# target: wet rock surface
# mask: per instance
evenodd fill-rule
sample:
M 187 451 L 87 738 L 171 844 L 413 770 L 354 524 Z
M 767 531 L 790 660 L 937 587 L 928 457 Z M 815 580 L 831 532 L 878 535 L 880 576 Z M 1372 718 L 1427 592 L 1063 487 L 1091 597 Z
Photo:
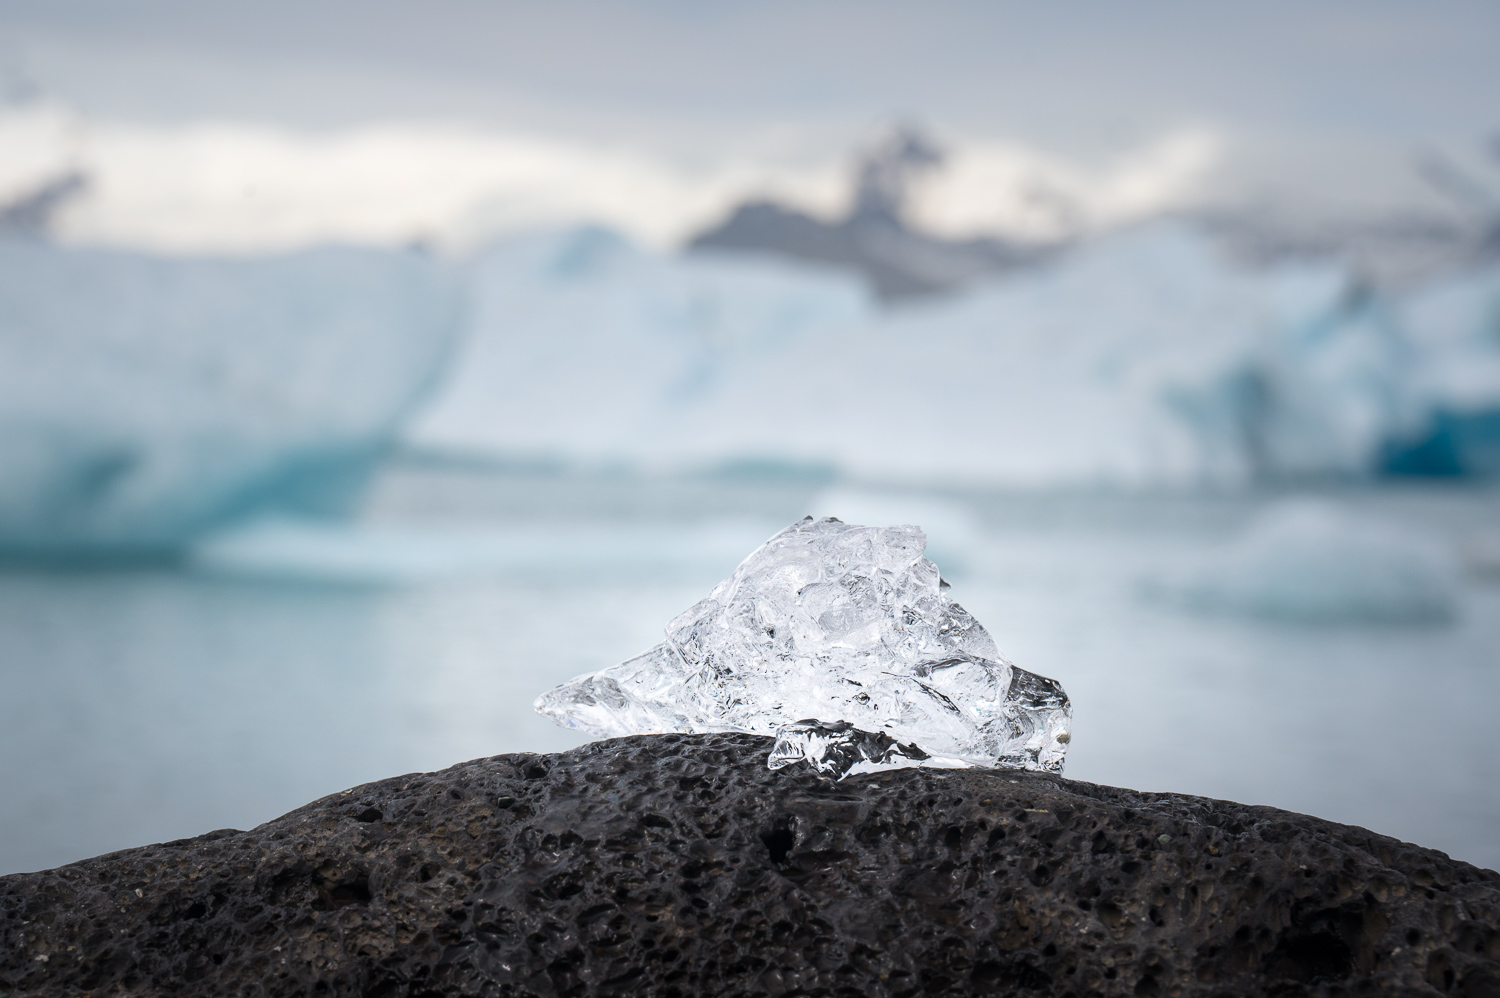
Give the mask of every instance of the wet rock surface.
M 723 734 L 624 737 L 556 755 L 506 755 L 366 785 L 315 802 L 265 825 L 115 853 L 46 872 L 0 877 L 0 992 L 18 995 L 810 995 L 1026 994 L 1049 995 L 1446 994 L 1472 998 L 1500 995 L 1500 875 L 1371 832 L 1273 809 L 1101 787 L 1034 772 L 901 770 L 829 783 L 805 771 L 765 769 L 771 738 Z

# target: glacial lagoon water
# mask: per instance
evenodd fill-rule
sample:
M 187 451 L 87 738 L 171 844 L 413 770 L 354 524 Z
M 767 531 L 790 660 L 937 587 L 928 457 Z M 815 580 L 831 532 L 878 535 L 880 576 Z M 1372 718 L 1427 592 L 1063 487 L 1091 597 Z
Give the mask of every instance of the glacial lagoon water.
M 1061 680 L 1075 705 L 1068 778 L 1268 804 L 1365 826 L 1500 868 L 1500 612 L 1500 494 L 1461 488 L 1389 487 L 1323 494 L 1323 501 L 1451 551 L 1456 577 L 1448 611 L 1393 622 L 1356 615 L 1290 618 L 1208 610 L 1157 595 L 1152 579 L 1209 561 L 1286 496 L 935 495 L 821 483 L 809 478 L 666 481 L 413 465 L 395 467 L 380 482 L 361 521 L 341 527 L 269 525 L 225 539 L 180 565 L 6 569 L 0 580 L 0 873 L 44 868 L 115 849 L 266 821 L 315 798 L 362 782 L 502 752 L 561 750 L 582 740 L 531 711 L 536 694 L 577 674 L 616 663 L 657 643 L 663 624 L 723 578 L 758 542 L 805 513 L 923 522 L 951 590 L 1019 667 Z

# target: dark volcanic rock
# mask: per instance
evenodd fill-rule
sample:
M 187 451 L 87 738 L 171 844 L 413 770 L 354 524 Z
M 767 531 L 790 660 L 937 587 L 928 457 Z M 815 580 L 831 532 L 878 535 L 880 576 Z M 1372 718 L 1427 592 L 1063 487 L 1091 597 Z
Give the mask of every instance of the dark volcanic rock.
M 1156 995 L 1447 994 L 1472 998 L 1500 994 L 1500 876 L 1367 831 L 1262 807 L 1113 789 L 1030 773 L 910 770 L 829 783 L 810 775 L 764 768 L 769 739 L 739 735 L 632 737 L 551 756 L 509 755 L 375 783 L 326 798 L 249 832 L 228 831 L 112 854 L 52 871 L 0 878 L 0 990 L 16 995 L 904 995 L 949 993 Z

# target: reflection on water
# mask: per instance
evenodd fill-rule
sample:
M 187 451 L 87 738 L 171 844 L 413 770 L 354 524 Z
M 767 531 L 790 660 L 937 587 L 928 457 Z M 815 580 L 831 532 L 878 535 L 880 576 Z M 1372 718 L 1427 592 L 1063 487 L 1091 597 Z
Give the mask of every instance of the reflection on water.
M 534 541 L 519 562 L 503 543 L 488 575 L 469 557 L 450 580 L 424 559 L 419 580 L 399 585 L 386 570 L 380 586 L 318 583 L 304 550 L 279 578 L 261 558 L 252 577 L 185 569 L 0 572 L 0 872 L 40 868 L 119 848 L 267 820 L 317 797 L 366 781 L 506 751 L 562 749 L 579 740 L 531 713 L 533 696 L 558 681 L 630 656 L 658 640 L 661 627 L 734 567 L 723 538 L 745 533 L 750 512 L 771 526 L 825 501 L 814 484 L 750 494 L 732 483 L 693 502 L 536 504 L 522 510 L 502 497 L 531 494 L 508 478 L 484 502 L 421 505 L 413 480 L 382 491 L 370 522 L 407 524 L 404 551 L 438 520 L 445 546 L 463 529 L 554 538 L 569 525 L 617 538 L 597 571 L 573 550 L 566 571 L 536 572 Z M 1500 692 L 1500 587 L 1466 575 L 1454 620 L 1417 626 L 1288 623 L 1194 612 L 1141 598 L 1140 581 L 1154 572 L 1212 554 L 1264 505 L 1256 500 L 962 499 L 844 494 L 846 504 L 946 511 L 953 538 L 934 520 L 934 554 L 963 551 L 946 569 L 958 596 L 1019 665 L 1063 680 L 1076 708 L 1076 732 L 1066 772 L 1076 779 L 1272 804 L 1366 826 L 1500 867 L 1500 735 L 1488 720 Z M 1454 543 L 1492 531 L 1500 517 L 1493 498 L 1476 493 L 1389 493 L 1355 496 L 1351 502 Z M 704 540 L 632 570 L 619 553 L 675 524 Z M 734 517 L 714 528 L 707 514 L 728 507 Z M 598 510 L 628 507 L 630 516 L 608 520 Z

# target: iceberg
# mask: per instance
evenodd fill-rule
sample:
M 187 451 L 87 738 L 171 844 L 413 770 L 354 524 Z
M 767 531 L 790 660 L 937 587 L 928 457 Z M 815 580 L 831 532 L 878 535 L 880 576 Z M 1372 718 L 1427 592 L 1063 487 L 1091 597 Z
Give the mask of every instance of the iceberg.
M 1309 261 L 1257 268 L 1230 259 L 1207 234 L 1184 222 L 1162 221 L 1101 237 L 1052 260 L 941 298 L 878 309 L 853 275 L 732 255 L 659 256 L 596 228 L 493 245 L 474 265 L 472 318 L 455 377 L 405 437 L 423 448 L 679 473 L 755 460 L 834 468 L 851 478 L 877 482 L 1015 487 L 1236 485 L 1255 480 L 1367 476 L 1379 468 L 1386 441 L 1418 431 L 1438 396 L 1415 381 L 1426 342 L 1407 333 L 1408 312 L 1367 288 L 1343 264 Z M 1471 336 L 1472 349 L 1500 365 L 1500 350 Z
M 1423 413 L 1419 425 L 1393 437 L 1385 452 L 1385 470 L 1398 474 L 1453 475 L 1494 475 L 1500 472 L 1500 266 L 1494 265 L 1448 276 L 1413 291 L 1396 303 L 1400 323 L 1412 343 L 1410 376 Z
M 419 253 L 326 248 L 273 257 L 236 259 L 170 258 L 125 251 L 59 247 L 36 239 L 0 238 L 0 550 L 11 556 L 82 556 L 173 551 L 212 528 L 247 512 L 272 508 L 327 514 L 347 506 L 369 469 L 444 368 L 459 315 L 457 290 L 445 266 Z
M 1000 655 L 987 631 L 951 598 L 935 564 L 923 557 L 926 536 L 915 526 L 867 527 L 808 517 L 770 538 L 704 599 L 668 623 L 665 642 L 617 666 L 577 678 L 538 697 L 535 709 L 559 723 L 601 738 L 641 733 L 739 731 L 778 736 L 769 764 L 775 769 L 802 758 L 832 777 L 910 765 L 1001 767 L 1060 772 L 1070 738 L 1071 704 L 1057 682 L 1016 668 Z
M 479 253 L 468 268 L 469 320 L 452 379 L 405 435 L 412 444 L 437 451 L 564 459 L 581 464 L 680 466 L 686 458 L 678 441 L 687 424 L 712 412 L 728 384 L 759 358 L 784 358 L 811 340 L 864 319 L 871 309 L 870 296 L 853 277 L 784 263 L 725 259 L 706 254 L 680 259 L 647 252 L 606 229 L 589 227 L 508 240 Z M 740 456 L 779 456 L 783 448 L 774 444 L 761 455 L 729 437 L 696 452 L 709 464 Z M 722 427 L 731 435 L 743 414 Z

